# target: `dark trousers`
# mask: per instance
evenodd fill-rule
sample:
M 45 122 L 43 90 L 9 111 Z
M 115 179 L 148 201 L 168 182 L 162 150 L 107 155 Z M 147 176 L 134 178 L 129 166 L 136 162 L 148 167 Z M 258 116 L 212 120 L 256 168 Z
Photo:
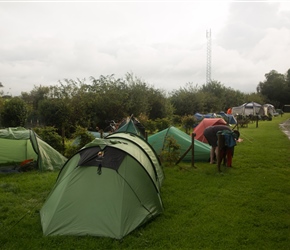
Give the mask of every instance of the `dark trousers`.
M 225 147 L 221 150 L 221 155 L 223 160 L 223 164 L 227 166 L 228 167 L 232 167 L 232 161 L 234 149 L 235 148 L 231 147 L 233 148 Z

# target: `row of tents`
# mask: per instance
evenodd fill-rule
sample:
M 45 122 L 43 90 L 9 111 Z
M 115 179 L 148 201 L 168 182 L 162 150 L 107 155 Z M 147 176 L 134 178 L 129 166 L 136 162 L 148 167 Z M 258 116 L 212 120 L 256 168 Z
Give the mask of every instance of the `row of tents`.
M 40 211 L 42 229 L 44 235 L 92 235 L 120 239 L 138 227 L 151 220 L 163 212 L 163 205 L 160 192 L 164 176 L 160 161 L 154 149 L 141 137 L 132 133 L 120 132 L 109 135 L 105 138 L 97 138 L 85 146 L 70 158 L 67 159 L 47 144 L 33 131 L 22 128 L 0 129 L 0 169 L 6 168 L 3 174 L 8 172 L 7 166 L 11 168 L 29 160 L 35 162 L 39 171 L 60 170 L 55 184 Z
M 44 235 L 90 235 L 120 239 L 157 216 L 163 213 L 164 209 L 161 197 L 161 187 L 165 177 L 159 157 L 164 147 L 164 143 L 169 136 L 174 138 L 181 147 L 181 154 L 188 151 L 188 154 L 181 160 L 191 161 L 191 152 L 187 150 L 192 144 L 192 137 L 177 128 L 172 126 L 151 136 L 146 140 L 144 133 L 145 129 L 130 116 L 114 133 L 108 135 L 104 138 L 96 138 L 68 159 L 63 156 L 40 138 L 34 131 L 21 128 L 10 128 L 0 130 L 0 170 L 8 166 L 12 167 L 28 160 L 35 162 L 40 171 L 59 170 L 56 182 L 40 211 L 42 229 Z M 194 131 L 196 135 L 194 142 L 194 161 L 208 161 L 210 156 L 210 147 L 202 138 L 203 125 L 205 121 L 215 119 L 205 118 L 200 124 L 200 130 L 197 126 Z M 222 122 L 222 118 L 217 119 Z
M 195 113 L 194 116 L 196 118 L 198 125 L 203 119 L 214 118 L 223 118 L 223 119 L 226 123 L 230 125 L 234 125 L 237 124 L 237 120 L 235 116 L 231 114 L 228 114 L 222 111 L 218 113 L 209 113 L 207 114 Z
M 67 159 L 38 137 L 33 130 L 29 130 L 22 128 L 8 128 L 0 130 L 0 171 L 9 169 L 19 167 L 20 164 L 29 160 L 35 163 L 40 171 L 60 169 L 67 160 Z M 223 118 L 217 118 L 216 114 L 209 114 L 203 115 L 196 112 L 195 116 L 199 122 L 196 128 L 194 128 L 194 133 L 196 133 L 194 144 L 195 152 L 194 156 L 196 161 L 207 161 L 210 149 L 202 137 L 203 130 L 212 123 L 215 124 L 216 121 L 223 124 L 235 125 L 238 121 L 234 118 L 238 114 L 246 115 L 257 114 L 275 114 L 275 109 L 273 105 L 269 104 L 261 105 L 252 101 L 251 103 L 246 103 L 238 107 L 232 107 L 232 114 L 225 114 L 224 112 L 220 112 L 217 116 Z M 170 136 L 174 138 L 181 147 L 180 152 L 182 154 L 189 148 L 192 143 L 191 136 L 176 128 L 170 125 L 170 127 L 153 135 L 148 137 L 148 142 L 159 155 L 164 148 L 166 139 Z M 117 131 L 119 132 L 132 133 L 144 138 L 145 129 L 140 126 L 140 123 L 136 123 L 134 119 L 126 118 Z M 184 159 L 184 161 L 190 161 L 191 157 L 191 152 L 189 152 Z M 92 132 L 95 137 L 101 137 L 100 133 Z M 1 142 L 5 139 L 5 143 Z M 4 169 L 3 165 L 6 165 Z
M 15 168 L 18 163 L 18 165 L 28 160 L 35 162 L 41 172 L 42 171 L 60 169 L 67 160 L 67 159 L 38 137 L 33 130 L 28 130 L 24 128 L 8 128 L 0 130 L 0 169 L 4 170 L 3 165 L 11 165 L 7 168 Z M 211 114 L 203 115 L 196 112 L 195 116 L 199 122 L 194 131 L 196 134 L 194 144 L 196 152 L 194 157 L 196 157 L 195 161 L 202 161 L 207 160 L 209 149 L 208 145 L 200 144 L 200 142 L 205 142 L 204 139 L 200 139 L 200 133 L 202 133 L 205 127 L 217 120 L 221 123 L 233 125 L 237 123 L 235 116 L 238 115 L 249 115 L 253 114 L 266 115 L 275 115 L 275 109 L 273 105 L 269 104 L 261 105 L 252 101 L 251 103 L 246 103 L 240 106 L 232 108 L 232 114 L 226 114 L 222 111 L 218 115 L 224 119 L 216 118 L 216 115 Z M 173 137 L 181 146 L 181 154 L 191 145 L 191 136 L 172 126 L 153 135 L 148 138 L 148 142 L 158 154 L 163 150 L 166 139 L 169 136 Z M 117 132 L 133 133 L 144 138 L 145 129 L 133 119 L 127 118 L 119 128 Z M 188 161 L 191 157 L 190 152 L 184 160 Z M 100 137 L 100 133 L 94 133 L 94 137 Z
M 223 118 L 226 122 L 226 123 L 230 125 L 234 125 L 237 124 L 237 116 L 250 116 L 271 117 L 279 115 L 275 108 L 272 104 L 264 104 L 262 105 L 258 103 L 254 102 L 248 102 L 250 103 L 245 103 L 239 106 L 233 107 L 231 109 L 231 114 L 226 113 L 222 111 L 218 113 L 210 113 L 206 114 L 196 113 L 194 115 L 198 122 L 198 123 L 202 121 L 205 118 Z
M 271 104 L 262 104 L 264 105 L 254 102 L 248 102 L 250 103 L 245 103 L 241 105 L 236 107 L 232 107 L 232 115 L 237 116 L 237 115 L 252 116 L 250 115 L 257 116 L 255 115 L 264 116 L 275 116 L 276 112 L 275 107 Z
M 16 169 L 21 170 L 21 164 L 24 162 L 33 162 L 37 165 L 37 169 L 41 171 L 47 171 L 60 170 L 64 164 L 68 159 L 61 154 L 40 138 L 33 130 L 19 127 L 13 128 L 0 129 L 0 172 L 8 172 Z M 148 143 L 159 157 L 164 148 L 167 137 L 173 137 L 180 146 L 180 154 L 184 154 L 192 144 L 192 137 L 174 126 L 170 126 L 170 127 L 148 137 Z M 202 135 L 203 128 L 210 125 L 209 121 L 224 121 L 222 118 L 210 119 L 205 118 L 195 130 L 197 134 L 194 143 L 194 161 L 208 161 L 209 157 L 210 148 L 200 137 L 200 132 Z M 116 131 L 118 134 L 123 133 L 128 133 L 137 135 L 145 140 L 145 135 L 139 131 L 131 120 L 126 125 L 121 127 Z M 191 161 L 191 152 L 189 152 L 183 160 L 186 161 Z M 94 134 L 96 138 L 100 137 L 100 133 Z M 108 138 L 112 135 L 108 134 L 105 138 Z

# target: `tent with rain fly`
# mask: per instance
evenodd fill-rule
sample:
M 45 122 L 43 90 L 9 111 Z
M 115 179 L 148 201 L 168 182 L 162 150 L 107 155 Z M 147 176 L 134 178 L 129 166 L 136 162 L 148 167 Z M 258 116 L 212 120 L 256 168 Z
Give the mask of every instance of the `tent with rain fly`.
M 223 118 L 223 116 L 221 114 L 217 113 L 209 113 L 205 114 L 195 113 L 194 116 L 198 122 L 199 122 L 205 118 Z
M 129 135 L 121 138 L 112 138 L 96 139 L 86 145 L 68 160 L 61 170 L 54 186 L 40 212 L 41 219 L 41 223 L 44 235 L 88 235 L 120 239 L 142 225 L 148 222 L 163 212 L 163 206 L 160 191 L 160 181 L 156 169 L 159 168 L 158 161 L 150 159 L 155 153 L 149 153 L 149 147 L 145 150 L 140 146 L 141 142 L 135 142 L 134 136 L 128 139 Z
M 143 138 L 145 138 L 145 127 L 140 123 L 138 119 L 132 116 L 131 116 L 124 119 L 123 120 L 119 125 L 115 132 L 123 132 L 132 133 L 137 135 Z
M 227 125 L 226 121 L 222 118 L 205 118 L 194 128 L 193 132 L 196 134 L 195 139 L 200 141 L 204 143 L 208 143 L 206 139 L 203 134 L 204 130 L 208 127 L 210 126 L 221 125 Z
M 111 134 L 120 132 L 129 133 L 135 134 L 145 139 L 145 128 L 135 117 L 131 116 L 132 117 L 128 117 L 122 120 L 118 126 L 118 128 L 111 132 L 103 132 L 103 133 L 92 131 L 86 131 L 90 134 L 95 138 L 103 138 Z M 78 137 L 73 141 L 72 145 L 78 145 L 80 142 L 80 138 Z
M 14 169 L 19 166 L 23 162 L 27 162 L 31 161 L 35 163 L 37 169 L 41 171 L 52 170 L 59 170 L 66 161 L 67 159 L 61 154 L 56 150 L 44 141 L 32 130 L 21 127 L 14 127 L 12 128 L 0 129 L 0 169 L 4 170 L 10 170 Z
M 161 156 L 160 155 L 165 146 L 166 140 L 169 137 L 171 137 L 176 140 L 176 141 L 180 146 L 180 152 L 181 156 L 188 150 L 192 143 L 192 140 L 191 136 L 173 126 L 159 132 L 148 137 L 148 141 L 151 146 L 153 147 L 157 154 L 157 155 Z M 197 140 L 194 140 L 194 161 L 208 161 L 210 156 L 210 146 Z M 182 160 L 185 161 L 191 161 L 192 155 L 190 150 Z
M 194 114 L 194 116 L 198 122 L 202 120 L 204 117 L 204 115 L 200 113 L 198 113 L 198 112 Z
M 275 107 L 271 104 L 265 104 L 263 105 L 262 105 L 260 113 L 262 113 L 266 116 L 274 116 L 276 112 Z
M 160 161 L 158 156 L 155 151 L 148 142 L 146 142 L 143 138 L 138 136 L 138 135 L 131 133 L 116 132 L 112 134 L 107 136 L 106 138 L 113 139 L 126 143 L 128 142 L 137 144 L 144 152 L 148 157 L 149 160 L 151 161 L 155 171 L 157 175 L 159 185 L 161 186 L 164 179 L 164 176 Z
M 237 121 L 235 117 L 231 114 L 226 114 L 225 112 L 221 111 L 219 114 L 228 124 L 233 125 L 237 124 Z
M 245 103 L 240 106 L 232 108 L 232 113 L 234 116 L 241 115 L 247 116 L 254 115 L 264 115 L 263 112 L 262 105 L 258 103 L 254 102 L 248 102 L 250 103 Z

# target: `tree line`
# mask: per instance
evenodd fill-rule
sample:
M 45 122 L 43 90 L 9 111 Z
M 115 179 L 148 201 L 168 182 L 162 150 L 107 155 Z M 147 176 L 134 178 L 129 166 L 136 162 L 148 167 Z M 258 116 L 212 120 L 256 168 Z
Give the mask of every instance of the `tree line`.
M 11 127 L 22 126 L 27 127 L 48 126 L 56 128 L 58 133 L 64 137 L 75 131 L 78 126 L 92 130 L 99 128 L 103 129 L 108 126 L 111 120 L 118 121 L 132 114 L 144 122 L 148 122 L 160 119 L 164 119 L 171 123 L 175 121 L 181 121 L 184 116 L 193 115 L 197 112 L 202 113 L 212 113 L 226 111 L 229 107 L 238 106 L 246 102 L 271 103 L 277 108 L 282 108 L 290 99 L 290 68 L 284 75 L 273 70 L 265 75 L 265 80 L 257 84 L 257 91 L 253 93 L 246 93 L 226 87 L 222 83 L 215 81 L 199 86 L 198 84 L 188 83 L 184 86 L 169 93 L 164 90 L 158 89 L 135 76 L 131 73 L 127 73 L 124 78 L 116 78 L 112 75 L 96 78 L 92 77 L 88 80 L 82 79 L 73 80 L 68 78 L 58 82 L 58 85 L 44 86 L 36 86 L 29 92 L 22 92 L 20 96 L 5 98 L 0 92 L 0 127 Z

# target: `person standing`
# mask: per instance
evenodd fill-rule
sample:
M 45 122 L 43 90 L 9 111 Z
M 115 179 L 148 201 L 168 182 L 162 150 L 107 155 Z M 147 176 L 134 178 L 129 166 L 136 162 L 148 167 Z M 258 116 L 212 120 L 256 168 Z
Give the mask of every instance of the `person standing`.
M 227 114 L 232 114 L 232 108 L 230 106 L 227 111 Z

